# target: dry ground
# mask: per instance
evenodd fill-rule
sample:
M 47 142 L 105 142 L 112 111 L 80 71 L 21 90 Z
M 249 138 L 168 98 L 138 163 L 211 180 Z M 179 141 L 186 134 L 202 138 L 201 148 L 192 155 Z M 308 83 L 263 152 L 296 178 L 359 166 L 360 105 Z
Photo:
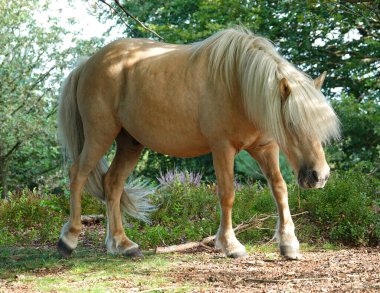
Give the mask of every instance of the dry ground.
M 195 261 L 177 263 L 171 273 L 176 276 L 179 284 L 189 280 L 192 284 L 207 285 L 211 291 L 230 292 L 287 292 L 291 291 L 304 292 L 348 292 L 352 291 L 369 292 L 380 292 L 380 249 L 348 249 L 350 250 L 305 252 L 302 261 L 286 261 L 279 257 L 277 253 L 259 253 L 251 252 L 248 258 L 228 261 L 220 261 L 216 255 L 204 253 Z
M 269 246 L 249 247 L 249 257 L 241 259 L 228 259 L 218 252 L 202 249 L 182 253 L 158 255 L 147 253 L 143 260 L 132 260 L 117 256 L 107 255 L 103 246 L 92 242 L 82 236 L 78 249 L 70 259 L 61 259 L 54 247 L 14 248 L 0 249 L 0 292 L 380 292 L 380 247 L 372 248 L 329 250 L 307 250 L 303 252 L 303 259 L 299 261 L 286 261 Z M 105 229 L 99 224 L 99 232 Z M 100 239 L 105 235 L 99 234 Z
M 183 254 L 160 255 L 147 255 L 145 259 L 134 263 L 128 259 L 118 259 L 116 264 L 111 264 L 116 259 L 104 257 L 104 262 L 109 262 L 111 266 L 83 271 L 78 273 L 78 269 L 69 271 L 65 265 L 48 268 L 39 268 L 10 280 L 0 279 L 0 292 L 38 292 L 42 291 L 55 292 L 117 292 L 266 292 L 380 292 L 380 251 L 377 247 L 370 249 L 348 249 L 336 251 L 323 251 L 305 252 L 302 261 L 286 261 L 273 252 L 250 252 L 249 257 L 242 259 L 226 259 L 219 253 L 207 251 L 199 251 Z M 45 279 L 46 285 L 52 280 L 52 284 L 41 286 L 41 282 Z M 112 267 L 119 267 L 116 273 Z M 155 258 L 160 259 L 156 263 Z

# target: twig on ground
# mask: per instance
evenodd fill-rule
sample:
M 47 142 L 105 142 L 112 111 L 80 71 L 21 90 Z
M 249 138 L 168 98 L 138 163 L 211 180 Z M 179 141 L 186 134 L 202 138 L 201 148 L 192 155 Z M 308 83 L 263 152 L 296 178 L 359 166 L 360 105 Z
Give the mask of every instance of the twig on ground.
M 211 250 L 213 250 L 213 248 L 209 246 L 215 239 L 215 236 L 209 236 L 198 242 L 189 242 L 177 245 L 173 245 L 165 247 L 158 247 L 154 250 L 156 254 L 160 254 L 178 252 L 182 252 L 184 251 L 201 247 Z M 277 217 L 278 216 L 273 214 L 271 215 L 266 215 L 260 218 L 253 217 L 249 221 L 241 223 L 234 228 L 234 231 L 236 235 L 249 229 L 254 228 L 260 223 L 268 219 Z M 309 212 L 305 211 L 300 213 L 292 215 L 294 217 L 307 213 Z
M 188 287 L 184 286 L 180 287 L 174 286 L 170 286 L 166 287 L 152 288 L 147 290 L 141 291 L 138 292 L 143 293 L 154 292 L 163 291 L 170 291 L 175 290 L 175 291 L 186 288 Z
M 239 282 L 242 281 L 248 282 L 265 283 L 285 283 L 290 282 L 309 281 L 315 281 L 326 280 L 330 280 L 333 278 L 329 277 L 313 277 L 311 278 L 303 278 L 285 279 L 263 279 L 251 278 L 247 278 L 239 280 Z M 236 285 L 235 282 L 234 285 Z
M 104 215 L 81 215 L 81 222 L 86 225 L 92 224 L 99 223 L 105 218 Z

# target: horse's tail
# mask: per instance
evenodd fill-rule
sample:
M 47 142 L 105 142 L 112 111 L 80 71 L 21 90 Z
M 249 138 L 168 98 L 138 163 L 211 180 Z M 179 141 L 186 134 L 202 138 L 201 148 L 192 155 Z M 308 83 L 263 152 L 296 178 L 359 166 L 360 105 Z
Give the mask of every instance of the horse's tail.
M 66 158 L 72 161 L 76 160 L 79 156 L 82 150 L 84 143 L 84 134 L 82 120 L 78 109 L 76 93 L 79 78 L 84 62 L 71 72 L 64 82 L 61 90 L 61 94 L 58 112 L 58 136 L 63 148 L 64 152 Z M 148 215 L 154 208 L 147 199 L 147 195 L 151 194 L 155 191 L 151 188 L 148 188 L 147 185 L 137 181 L 133 181 L 126 186 L 122 194 L 121 203 L 122 210 L 127 214 L 138 219 L 148 222 L 149 220 Z M 98 163 L 95 168 L 90 174 L 85 187 L 86 191 L 102 201 L 106 200 L 103 185 L 103 177 L 108 169 L 108 164 L 104 157 Z

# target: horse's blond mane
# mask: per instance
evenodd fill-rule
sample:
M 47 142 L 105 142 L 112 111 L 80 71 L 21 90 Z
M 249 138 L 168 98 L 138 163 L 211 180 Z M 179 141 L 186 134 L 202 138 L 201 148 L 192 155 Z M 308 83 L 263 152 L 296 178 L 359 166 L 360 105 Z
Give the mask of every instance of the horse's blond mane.
M 300 137 L 311 137 L 324 142 L 330 139 L 339 137 L 339 120 L 321 92 L 314 87 L 313 80 L 284 59 L 276 50 L 272 43 L 265 38 L 257 36 L 243 28 L 222 30 L 203 41 L 192 45 L 191 49 L 194 57 L 203 54 L 208 54 L 211 78 L 223 80 L 228 92 L 233 93 L 233 84 L 237 82 L 240 88 L 240 94 L 244 102 L 247 117 L 255 124 L 269 132 L 278 142 L 281 146 L 286 147 L 286 134 L 295 133 Z M 291 89 L 291 93 L 285 102 L 281 101 L 279 86 L 281 78 L 286 78 Z

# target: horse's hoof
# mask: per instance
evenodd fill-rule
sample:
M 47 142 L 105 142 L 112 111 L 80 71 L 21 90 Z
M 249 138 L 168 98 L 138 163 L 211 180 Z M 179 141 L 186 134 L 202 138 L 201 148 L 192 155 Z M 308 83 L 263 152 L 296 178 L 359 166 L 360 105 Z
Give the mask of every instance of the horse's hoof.
M 236 259 L 237 258 L 243 258 L 248 257 L 248 255 L 246 251 L 238 251 L 240 252 L 235 252 L 228 254 L 227 253 L 227 257 Z
M 280 246 L 280 251 L 282 256 L 289 260 L 299 260 L 303 257 L 302 256 L 299 251 L 299 250 L 293 247 L 288 245 L 283 245 L 285 246 Z
M 62 257 L 67 258 L 72 254 L 73 250 L 60 238 L 57 244 L 57 250 L 58 250 Z
M 140 259 L 144 258 L 144 256 L 140 249 L 137 247 L 133 247 L 135 248 L 132 248 L 128 250 L 123 253 L 123 256 L 136 259 Z

